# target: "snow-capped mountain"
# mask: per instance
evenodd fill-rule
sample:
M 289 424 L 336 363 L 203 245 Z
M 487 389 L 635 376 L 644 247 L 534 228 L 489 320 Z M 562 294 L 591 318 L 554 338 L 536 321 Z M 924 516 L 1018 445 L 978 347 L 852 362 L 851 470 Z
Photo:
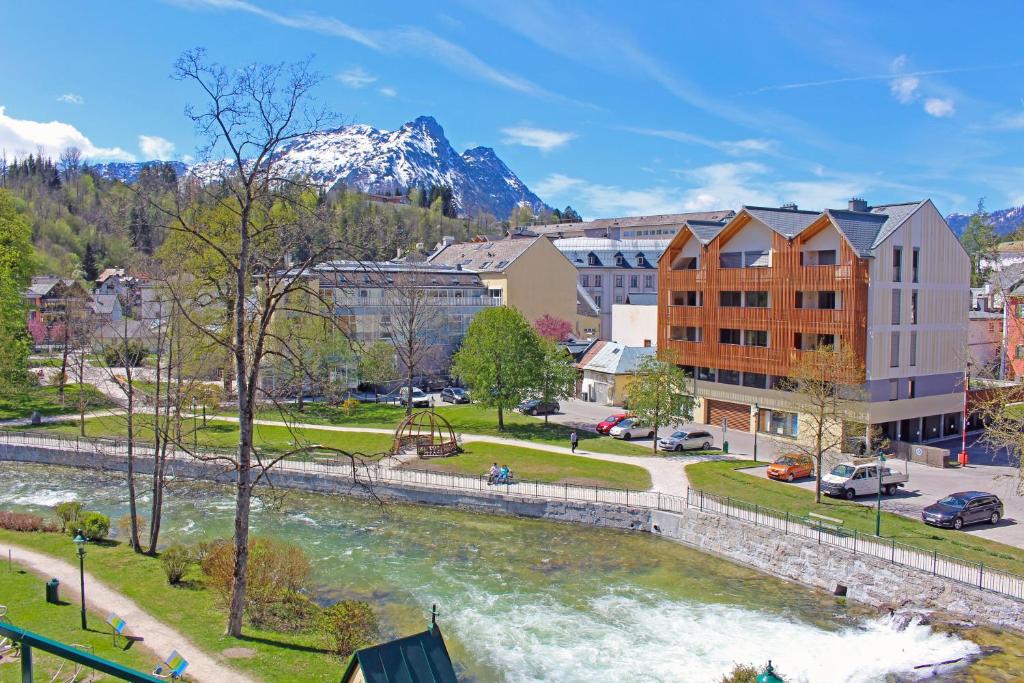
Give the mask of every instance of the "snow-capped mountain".
M 989 213 L 992 224 L 999 235 L 1005 235 L 1011 233 L 1024 223 L 1024 206 L 1017 206 L 993 211 Z M 957 234 L 962 234 L 970 219 L 971 214 L 959 213 L 953 213 L 946 217 L 947 222 Z
M 164 164 L 170 165 L 179 177 L 188 170 L 188 166 L 180 161 L 170 161 L 164 162 L 156 160 L 139 162 L 113 162 L 92 164 L 88 167 L 101 177 L 120 180 L 126 183 L 133 183 L 137 181 L 142 170 L 149 167 Z
M 276 161 L 278 172 L 283 175 L 307 175 L 325 189 L 343 186 L 374 194 L 391 194 L 414 187 L 447 186 L 452 188 L 455 205 L 460 214 L 471 215 L 487 212 L 503 219 L 524 202 L 536 211 L 548 208 L 497 156 L 491 148 L 477 147 L 460 154 L 451 145 L 436 120 L 428 116 L 422 116 L 392 132 L 361 124 L 351 125 L 294 140 L 283 147 Z M 223 161 L 198 164 L 188 169 L 189 173 L 205 180 L 220 176 Z M 131 182 L 128 164 L 110 164 L 109 176 Z

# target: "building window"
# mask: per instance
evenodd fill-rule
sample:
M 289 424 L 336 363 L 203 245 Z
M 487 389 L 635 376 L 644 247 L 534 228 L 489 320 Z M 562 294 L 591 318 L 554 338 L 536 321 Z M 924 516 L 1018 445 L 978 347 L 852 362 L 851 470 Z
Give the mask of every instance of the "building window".
M 918 325 L 918 308 L 919 294 L 918 290 L 913 290 L 911 294 L 910 324 Z
M 1024 358 L 1024 345 L 1017 345 L 1015 351 L 1015 358 L 1019 360 Z
M 744 266 L 748 268 L 761 267 L 770 267 L 770 251 L 766 250 L 759 250 L 757 251 L 748 251 L 744 252 Z
M 769 305 L 769 296 L 767 291 L 748 291 L 744 293 L 744 304 L 746 307 L 761 308 L 767 308 Z
M 902 247 L 893 247 L 892 257 L 893 271 L 893 282 L 902 282 Z
M 892 325 L 900 325 L 900 318 L 901 290 L 895 288 L 892 292 Z
M 909 342 L 910 342 L 909 355 L 909 364 L 912 368 L 916 366 L 917 354 L 917 340 L 918 336 L 916 331 L 910 333 L 910 337 Z
M 595 254 L 589 254 L 588 257 L 588 265 L 593 266 L 599 265 L 598 264 L 598 260 Z
M 744 330 L 744 345 L 748 346 L 763 347 L 768 347 L 768 335 L 767 331 L 759 330 Z
M 598 288 L 602 287 L 602 276 L 600 275 L 595 275 L 594 278 L 594 286 Z
M 617 254 L 615 257 L 615 262 L 616 266 L 620 267 L 624 266 L 625 262 L 624 258 L 621 254 Z
M 723 307 L 737 307 L 741 306 L 741 292 L 737 291 L 720 291 L 719 305 Z
M 794 438 L 798 436 L 798 416 L 796 413 L 765 409 L 761 409 L 758 418 L 758 430 L 764 432 Z
M 616 288 L 622 288 L 624 285 L 624 276 L 620 275 L 616 275 L 614 282 Z
M 760 373 L 744 372 L 742 378 L 742 385 L 746 387 L 765 389 L 767 386 L 767 375 Z
M 585 275 L 581 275 L 581 283 L 583 287 L 589 287 L 589 276 L 584 274 Z
M 690 326 L 672 326 L 670 330 L 671 339 L 675 341 L 694 342 L 699 342 L 703 341 L 702 328 Z
M 635 275 L 630 275 L 630 289 L 639 289 L 639 276 Z
M 895 379 L 891 379 L 889 382 L 889 396 L 888 400 L 893 401 L 898 400 L 898 392 L 899 380 Z
M 801 265 L 808 266 L 817 266 L 836 265 L 837 259 L 837 254 L 836 250 L 809 250 L 800 253 Z
M 900 332 L 891 332 L 890 349 L 890 367 L 894 368 L 899 367 L 900 359 Z
M 743 268 L 743 252 L 722 252 L 719 254 L 720 268 L 724 269 Z
M 644 275 L 644 288 L 649 290 L 654 288 L 654 275 Z
M 636 265 L 639 267 L 643 267 L 645 264 L 645 258 L 643 254 L 638 254 L 636 257 Z
M 718 382 L 720 383 L 734 385 L 740 385 L 740 372 L 738 371 L 720 369 L 718 372 Z
M 671 305 L 676 306 L 680 306 L 697 307 L 701 306 L 701 292 L 691 290 L 689 291 L 675 291 L 671 293 Z
M 698 367 L 696 371 L 697 377 L 698 380 L 715 382 L 716 380 L 716 371 L 714 368 L 702 367 Z
M 1016 318 L 1024 318 L 1024 303 L 1016 303 Z
M 602 303 L 602 296 L 600 295 L 596 295 L 595 294 L 594 299 L 596 306 L 601 307 Z
M 912 283 L 919 283 L 920 248 L 914 247 L 912 251 Z
M 615 294 L 615 300 L 614 298 L 615 304 L 622 304 L 623 302 L 623 298 L 622 294 Z
M 907 380 L 907 398 L 912 399 L 916 397 L 916 381 L 913 377 Z
M 733 329 L 723 328 L 719 330 L 719 340 L 720 344 L 741 345 L 741 331 L 738 329 Z

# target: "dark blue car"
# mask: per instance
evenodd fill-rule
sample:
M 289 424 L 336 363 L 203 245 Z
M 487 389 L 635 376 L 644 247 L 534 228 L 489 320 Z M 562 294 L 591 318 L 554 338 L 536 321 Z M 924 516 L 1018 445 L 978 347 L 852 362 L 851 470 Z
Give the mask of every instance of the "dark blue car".
M 951 494 L 922 510 L 922 519 L 925 523 L 935 526 L 948 527 L 960 530 L 964 525 L 982 522 L 997 524 L 1003 515 L 1003 504 L 995 494 L 977 491 L 965 491 Z

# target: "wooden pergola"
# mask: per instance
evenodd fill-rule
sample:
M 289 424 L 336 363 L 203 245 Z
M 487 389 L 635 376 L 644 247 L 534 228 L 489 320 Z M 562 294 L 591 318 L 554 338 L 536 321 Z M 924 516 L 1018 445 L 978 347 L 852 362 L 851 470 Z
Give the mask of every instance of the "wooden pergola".
M 437 457 L 447 457 L 455 455 L 461 451 L 455 434 L 449 422 L 442 416 L 431 409 L 412 413 L 404 418 L 395 430 L 392 454 L 405 453 L 414 446 L 417 455 L 422 458 Z

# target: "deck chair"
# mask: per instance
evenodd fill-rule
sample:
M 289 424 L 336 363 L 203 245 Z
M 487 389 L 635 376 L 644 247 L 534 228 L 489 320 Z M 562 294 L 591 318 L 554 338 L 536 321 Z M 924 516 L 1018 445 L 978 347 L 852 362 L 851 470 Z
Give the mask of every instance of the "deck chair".
M 188 663 L 175 649 L 163 662 L 156 666 L 152 674 L 159 678 L 179 679 L 187 667 Z
M 0 637 L 0 659 L 8 657 L 16 657 L 20 655 L 20 647 L 17 642 L 8 637 Z
M 117 638 L 124 635 L 124 630 L 126 626 L 125 620 L 121 618 L 111 611 L 105 622 L 112 627 L 112 641 L 115 646 L 117 645 Z

